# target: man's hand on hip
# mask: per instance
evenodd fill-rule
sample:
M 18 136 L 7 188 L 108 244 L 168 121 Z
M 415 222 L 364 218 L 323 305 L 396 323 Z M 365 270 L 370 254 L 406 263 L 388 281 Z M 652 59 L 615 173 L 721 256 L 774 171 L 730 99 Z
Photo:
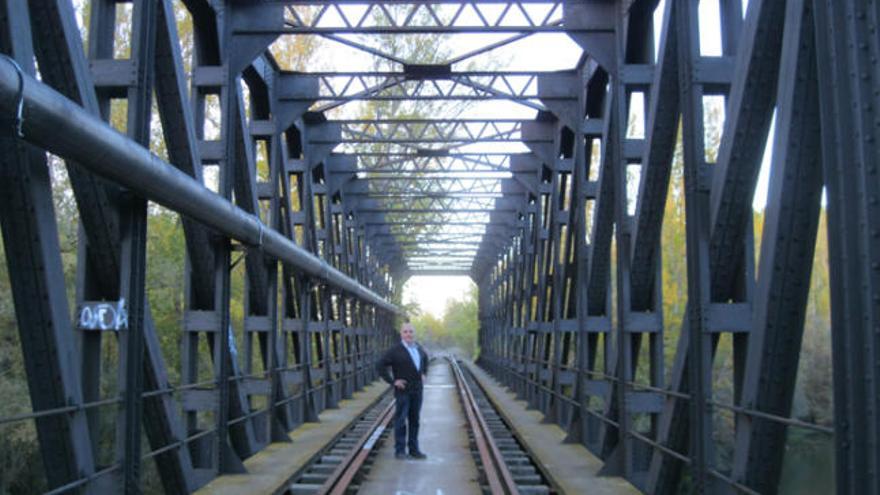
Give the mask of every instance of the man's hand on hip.
M 407 381 L 403 379 L 396 379 L 393 384 L 395 388 L 401 390 L 405 389 Z

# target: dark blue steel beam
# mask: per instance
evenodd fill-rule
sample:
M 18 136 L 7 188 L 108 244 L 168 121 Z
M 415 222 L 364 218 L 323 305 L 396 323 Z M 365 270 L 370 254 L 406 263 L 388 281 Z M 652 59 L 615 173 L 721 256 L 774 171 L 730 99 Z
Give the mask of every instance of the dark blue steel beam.
M 632 309 L 637 311 L 649 308 L 655 271 L 653 267 L 660 244 L 662 220 L 667 196 L 679 117 L 678 92 L 677 37 L 667 28 L 663 28 L 661 36 L 654 78 L 648 98 L 649 106 L 645 150 L 642 160 L 642 171 L 632 243 Z M 675 23 L 674 10 L 670 10 L 670 18 L 664 21 L 664 27 Z
M 117 414 L 116 435 L 116 458 L 122 466 L 121 484 L 126 494 L 137 494 L 141 493 L 142 434 L 144 375 L 144 339 L 147 307 L 146 290 L 147 199 L 135 194 L 123 193 L 120 199 L 120 299 L 128 302 L 128 329 L 119 340 L 119 365 L 117 387 L 123 398 L 122 407 Z M 133 5 L 131 51 L 130 62 L 135 73 L 127 90 L 127 133 L 133 141 L 149 147 L 152 101 L 155 66 L 155 55 L 159 4 L 152 2 L 140 2 Z
M 780 72 L 789 76 L 780 80 L 776 100 L 776 131 L 762 242 L 749 345 L 740 406 L 788 418 L 791 414 L 797 375 L 821 200 L 822 178 L 820 120 L 812 5 L 810 0 L 788 0 Z M 742 415 L 736 421 L 736 444 L 732 479 L 758 492 L 770 494 L 778 492 L 786 444 L 786 425 L 776 421 Z
M 82 47 L 72 5 L 65 0 L 42 0 L 29 2 L 33 30 L 42 34 L 35 37 L 36 56 L 41 68 L 42 80 L 84 107 L 92 115 L 99 115 L 99 108 L 86 60 L 82 53 Z M 98 285 L 109 294 L 117 292 L 119 281 L 119 222 L 117 208 L 118 187 L 92 174 L 72 161 L 68 161 L 68 171 L 79 211 L 81 224 L 88 239 L 88 261 Z M 145 401 L 148 421 L 146 429 L 152 445 L 173 445 L 183 437 L 177 411 L 167 393 Z M 176 448 L 159 455 L 160 467 L 168 467 L 163 472 L 163 482 L 175 484 L 177 490 L 193 490 L 197 485 L 192 475 L 192 465 L 186 448 Z M 145 390 L 168 389 L 169 385 L 157 339 L 148 310 L 145 315 L 147 329 L 146 333 Z
M 674 1 L 677 22 L 674 26 L 678 37 L 679 79 L 679 96 L 682 119 L 683 164 L 684 172 L 688 309 L 684 319 L 688 322 L 689 334 L 687 349 L 688 363 L 686 374 L 689 386 L 688 417 L 688 454 L 691 458 L 689 472 L 693 490 L 697 493 L 710 493 L 715 490 L 716 480 L 708 474 L 715 466 L 716 458 L 712 439 L 713 419 L 709 402 L 712 397 L 712 341 L 716 339 L 709 334 L 707 325 L 710 300 L 709 266 L 708 262 L 710 225 L 708 211 L 710 189 L 700 180 L 708 173 L 704 147 L 703 97 L 705 88 L 695 76 L 700 59 L 699 40 L 698 2 L 690 0 Z
M 876 3 L 849 0 L 843 1 L 813 0 L 820 95 L 823 164 L 828 197 L 828 230 L 831 297 L 831 322 L 834 399 L 835 484 L 837 492 L 843 494 L 880 493 L 880 459 L 877 448 L 880 433 L 878 426 L 880 368 L 877 332 L 880 325 L 880 184 L 878 173 L 880 132 L 876 114 L 880 101 L 877 61 L 880 54 L 880 41 L 876 29 L 878 14 Z
M 74 334 L 67 299 L 46 154 L 16 137 L 11 121 L 5 120 L 0 141 L 0 223 L 3 235 L 6 259 L 32 407 L 35 412 L 72 406 L 79 408 L 84 401 L 79 374 L 80 370 L 79 355 L 75 351 Z M 67 413 L 45 416 L 35 420 L 48 487 L 56 488 L 95 472 L 95 458 L 85 411 L 78 409 Z M 29 15 L 26 2 L 19 0 L 3 0 L 0 4 L 0 52 L 12 55 L 24 71 L 32 76 L 35 72 Z M 13 27 L 13 22 L 22 24 Z
M 713 295 L 720 293 L 731 295 L 740 277 L 735 269 L 744 270 L 740 263 L 746 238 L 745 222 L 750 219 L 752 199 L 762 156 L 763 145 L 775 101 L 773 91 L 765 91 L 769 85 L 775 88 L 783 31 L 774 27 L 783 13 L 784 2 L 761 1 L 751 3 L 743 29 L 742 44 L 738 50 L 736 75 L 731 90 L 729 112 L 714 174 L 710 205 L 716 205 L 711 214 L 712 237 L 709 250 L 711 286 L 725 288 L 712 290 Z M 687 442 L 689 415 L 686 401 L 671 396 L 666 402 L 665 410 L 661 417 L 658 440 L 674 451 L 683 452 L 687 450 Z M 678 459 L 656 450 L 652 460 L 647 489 L 659 493 L 674 493 L 681 478 L 683 465 Z M 681 326 L 679 347 L 668 387 L 680 393 L 688 393 L 690 387 L 685 372 L 689 364 L 686 347 L 690 330 L 686 320 Z M 675 18 L 677 9 L 672 9 L 671 17 Z M 639 256 L 640 249 L 637 245 L 635 256 Z M 723 264 L 736 265 L 732 268 Z
M 170 1 L 164 0 L 160 3 L 160 23 L 156 39 L 156 56 L 155 90 L 158 113 L 162 126 L 169 162 L 191 177 L 202 180 L 199 159 L 198 141 L 194 131 L 192 110 L 189 104 L 182 58 L 179 49 L 179 42 L 173 6 Z M 192 291 L 199 307 L 210 307 L 213 290 L 213 250 L 205 248 L 210 245 L 207 229 L 186 217 L 182 217 L 193 282 Z
M 605 89 L 608 78 L 607 72 L 600 70 L 593 75 L 587 86 L 587 98 L 595 98 L 598 102 L 599 110 L 603 123 L 602 134 L 602 154 L 598 163 L 591 163 L 589 167 L 598 167 L 598 191 L 594 204 L 592 224 L 592 232 L 589 232 L 591 246 L 588 252 L 588 280 L 586 286 L 587 293 L 588 315 L 608 315 L 608 298 L 610 266 L 610 256 L 613 226 L 614 198 L 613 181 L 603 179 L 613 175 L 614 160 L 613 151 L 608 145 L 608 139 L 613 125 L 611 111 L 611 98 Z M 592 138 L 599 138 L 593 134 Z

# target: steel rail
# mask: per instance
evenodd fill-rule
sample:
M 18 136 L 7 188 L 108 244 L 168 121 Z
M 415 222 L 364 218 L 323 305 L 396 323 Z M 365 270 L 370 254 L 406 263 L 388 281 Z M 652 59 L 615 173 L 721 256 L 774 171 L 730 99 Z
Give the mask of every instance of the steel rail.
M 361 468 L 381 435 L 394 415 L 395 401 L 392 400 L 380 414 L 379 416 L 358 441 L 329 477 L 322 485 L 317 492 L 318 495 L 343 495 L 348 489 L 357 473 Z
M 457 383 L 459 392 L 469 425 L 473 433 L 485 474 L 489 483 L 491 494 L 502 494 L 518 495 L 519 491 L 507 466 L 500 451 L 497 446 L 472 393 L 456 360 L 448 358 Z
M 75 161 L 96 174 L 126 187 L 150 200 L 174 210 L 245 244 L 261 248 L 267 253 L 292 267 L 384 310 L 400 314 L 400 309 L 276 231 L 264 225 L 259 218 L 244 211 L 122 134 L 48 86 L 27 75 L 23 75 L 24 120 L 23 125 L 24 139 L 61 157 Z M 9 61 L 0 63 L 0 109 L 8 116 L 17 109 L 19 74 Z

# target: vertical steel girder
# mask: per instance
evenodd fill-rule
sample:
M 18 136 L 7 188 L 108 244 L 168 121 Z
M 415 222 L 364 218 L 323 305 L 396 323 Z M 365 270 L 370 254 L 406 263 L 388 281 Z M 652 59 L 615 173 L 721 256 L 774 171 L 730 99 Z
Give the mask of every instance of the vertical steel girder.
M 878 102 L 877 57 L 879 40 L 876 33 L 877 6 L 869 2 L 835 2 L 813 1 L 821 115 L 822 158 L 828 197 L 828 233 L 832 313 L 831 317 L 833 362 L 836 489 L 840 493 L 876 493 L 879 489 L 877 440 L 878 370 L 876 333 L 880 324 L 880 254 L 878 204 L 878 130 L 875 113 Z
M 124 397 L 123 410 L 119 412 L 116 437 L 118 462 L 123 466 L 121 483 L 126 493 L 140 493 L 141 469 L 141 429 L 143 402 L 143 370 L 146 297 L 147 199 L 129 192 L 123 194 L 120 200 L 120 299 L 128 302 L 128 332 L 120 339 L 119 354 L 119 388 Z M 132 140 L 143 146 L 149 146 L 153 86 L 154 82 L 155 43 L 158 20 L 158 3 L 144 2 L 134 6 L 132 17 L 131 61 L 136 75 L 127 92 L 128 110 L 126 129 Z
M 39 149 L 18 140 L 11 122 L 5 121 L 0 143 L 2 147 L 0 219 L 21 344 L 33 410 L 42 410 L 82 404 L 84 400 L 81 384 L 77 379 L 80 358 L 76 353 L 64 281 L 47 158 Z M 48 487 L 63 486 L 95 471 L 95 462 L 85 411 L 79 410 L 67 415 L 44 417 L 35 421 Z M 22 1 L 3 1 L 0 14 L 0 51 L 13 57 L 25 73 L 34 75 L 33 51 L 30 29 L 30 18 L 26 3 Z M 13 30 L 12 23 L 23 23 Z
M 780 72 L 793 75 L 779 81 L 776 120 L 779 130 L 775 137 L 773 162 L 776 166 L 771 171 L 760 263 L 754 300 L 753 319 L 740 400 L 744 406 L 787 418 L 791 414 L 801 339 L 819 216 L 822 182 L 820 120 L 811 2 L 788 1 Z M 773 492 L 780 477 L 784 451 L 773 447 L 785 443 L 785 426 L 777 422 L 741 415 L 737 420 L 737 446 L 733 477 L 763 494 Z
M 237 360 L 233 353 L 232 346 L 235 340 L 231 319 L 232 247 L 230 238 L 219 238 L 214 243 L 214 303 L 212 308 L 217 325 L 207 336 L 212 355 L 217 404 L 214 420 L 216 437 L 211 454 L 211 466 L 221 473 L 237 473 L 245 471 L 243 460 L 258 450 L 253 419 L 246 416 L 250 413 L 249 404 L 241 388 L 243 384 L 237 381 L 231 383 L 230 378 L 239 374 L 235 368 Z M 245 211 L 252 206 L 251 195 L 238 196 L 246 186 L 241 179 L 241 175 L 252 171 L 252 160 L 241 161 L 239 141 L 242 116 L 240 88 L 240 67 L 235 63 L 232 30 L 234 23 L 234 14 L 231 10 L 227 15 L 217 19 L 219 48 L 215 54 L 223 65 L 221 69 L 219 98 L 221 107 L 220 142 L 222 153 L 219 162 L 219 195 L 231 202 L 235 191 L 236 204 Z M 244 422 L 231 425 L 230 420 L 239 417 L 246 417 Z M 200 46 L 201 51 L 207 48 Z
M 713 337 L 707 325 L 709 306 L 711 302 L 709 271 L 709 238 L 710 230 L 708 212 L 710 190 L 700 181 L 707 173 L 708 164 L 705 158 L 703 99 L 705 88 L 695 73 L 700 56 L 699 41 L 698 1 L 673 1 L 673 8 L 677 10 L 675 29 L 678 37 L 679 99 L 682 118 L 682 132 L 686 214 L 687 301 L 688 305 L 686 316 L 689 332 L 686 350 L 688 362 L 686 373 L 689 389 L 688 413 L 689 429 L 688 452 L 692 459 L 690 470 L 694 490 L 699 493 L 712 492 L 715 479 L 709 477 L 709 471 L 714 468 L 715 453 L 712 439 L 713 421 L 710 404 L 713 390 L 712 373 Z

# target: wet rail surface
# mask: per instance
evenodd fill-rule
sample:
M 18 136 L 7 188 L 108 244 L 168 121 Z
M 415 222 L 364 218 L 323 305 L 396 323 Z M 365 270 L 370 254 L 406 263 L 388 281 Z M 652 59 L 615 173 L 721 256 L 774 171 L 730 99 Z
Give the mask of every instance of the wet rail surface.
M 519 494 L 551 494 L 556 492 L 508 425 L 497 412 L 467 368 L 447 359 L 438 359 L 433 362 L 425 385 L 420 434 L 420 449 L 429 455 L 427 459 L 394 459 L 393 444 L 393 395 L 386 393 L 361 415 L 293 477 L 285 493 L 295 495 L 358 493 L 367 494 L 477 494 L 496 493 Z

